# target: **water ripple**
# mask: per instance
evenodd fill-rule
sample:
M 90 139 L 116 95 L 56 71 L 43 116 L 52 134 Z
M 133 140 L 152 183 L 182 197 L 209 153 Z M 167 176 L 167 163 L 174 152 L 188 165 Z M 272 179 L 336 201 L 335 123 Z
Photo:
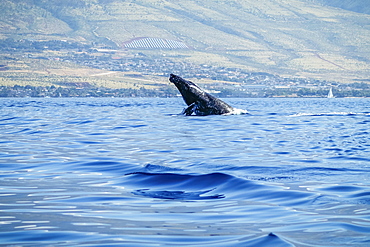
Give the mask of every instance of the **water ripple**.
M 18 246 L 51 245 L 86 246 L 285 246 L 368 246 L 370 229 L 369 134 L 367 126 L 369 122 L 369 99 L 337 99 L 329 101 L 325 99 L 228 99 L 231 105 L 250 110 L 251 115 L 188 117 L 178 115 L 182 107 L 182 99 L 81 99 L 0 99 L 0 167 L 0 237 L 2 244 Z

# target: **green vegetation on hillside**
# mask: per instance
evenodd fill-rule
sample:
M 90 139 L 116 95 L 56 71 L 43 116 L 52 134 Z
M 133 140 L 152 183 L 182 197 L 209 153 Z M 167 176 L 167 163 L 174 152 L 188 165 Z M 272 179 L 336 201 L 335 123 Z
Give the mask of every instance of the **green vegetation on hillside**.
M 367 82 L 370 77 L 370 16 L 325 6 L 330 4 L 334 6 L 334 0 L 296 0 L 279 2 L 271 0 L 252 1 L 238 0 L 173 1 L 167 0 L 138 0 L 132 1 L 110 0 L 2 0 L 0 4 L 0 84 L 7 86 L 18 84 L 25 87 L 28 82 L 32 86 L 58 86 L 67 87 L 67 83 L 87 83 L 95 87 L 122 88 L 157 90 L 168 85 L 165 75 L 174 72 L 186 77 L 209 79 L 218 90 L 233 90 L 233 87 L 245 87 L 244 83 L 261 86 L 274 87 L 310 87 L 312 81 L 321 81 L 318 87 L 327 87 L 335 82 L 350 83 L 358 81 Z M 122 43 L 137 37 L 147 37 L 182 41 L 192 49 L 167 50 L 163 49 L 124 49 Z M 359 1 L 343 1 L 342 9 L 351 9 L 366 5 Z M 255 75 L 265 73 L 270 75 L 263 79 L 251 79 Z M 231 86 L 228 82 L 240 83 Z

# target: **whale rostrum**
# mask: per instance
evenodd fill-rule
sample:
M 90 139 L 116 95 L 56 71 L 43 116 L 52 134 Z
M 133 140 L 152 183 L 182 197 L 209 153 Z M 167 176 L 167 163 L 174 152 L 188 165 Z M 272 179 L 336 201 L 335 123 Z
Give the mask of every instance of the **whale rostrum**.
M 247 113 L 247 111 L 236 109 L 232 107 L 223 101 L 217 98 L 206 92 L 202 89 L 192 82 L 184 79 L 176 75 L 171 74 L 169 78 L 170 82 L 174 83 L 177 88 L 181 94 L 184 100 L 188 107 L 183 110 L 182 114 L 189 116 L 190 115 L 206 116 L 207 115 L 220 115 L 243 114 Z

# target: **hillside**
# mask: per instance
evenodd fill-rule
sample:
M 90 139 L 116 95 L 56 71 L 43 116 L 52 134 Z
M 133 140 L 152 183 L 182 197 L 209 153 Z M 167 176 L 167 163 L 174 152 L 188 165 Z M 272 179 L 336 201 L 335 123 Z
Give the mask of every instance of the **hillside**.
M 185 0 L 181 1 L 169 0 L 138 0 L 134 1 L 106 0 L 3 0 L 0 4 L 0 39 L 43 41 L 48 40 L 60 40 L 85 44 L 93 48 L 110 48 L 120 57 L 133 56 L 139 53 L 153 59 L 165 59 L 180 63 L 242 69 L 243 71 L 267 73 L 289 78 L 300 78 L 336 81 L 346 83 L 368 81 L 370 77 L 370 15 L 346 10 L 341 6 L 329 6 L 330 0 L 263 0 L 259 1 L 245 0 Z M 17 64 L 7 58 L 14 56 L 8 49 L 0 59 L 0 64 L 6 64 L 15 70 L 28 65 L 27 58 L 21 67 L 21 54 L 16 55 Z M 58 62 L 54 61 L 53 68 L 48 70 L 49 76 L 59 75 Z M 81 75 L 74 69 L 74 76 L 89 80 L 89 73 Z M 71 71 L 65 70 L 66 64 L 61 62 L 60 66 L 66 74 L 70 75 Z M 39 66 L 45 70 L 49 66 L 45 61 Z M 144 75 L 144 80 L 154 80 Z M 46 56 L 56 57 L 55 52 Z M 170 46 L 162 47 L 162 42 Z M 90 68 L 82 66 L 82 71 Z M 35 74 L 38 69 L 32 69 Z M 156 46 L 149 42 L 156 42 Z M 33 63 L 38 63 L 34 58 Z
M 347 1 L 341 0 L 315 0 L 325 5 L 339 8 L 360 13 L 370 14 L 370 8 L 369 1 L 367 0 L 345 0 Z

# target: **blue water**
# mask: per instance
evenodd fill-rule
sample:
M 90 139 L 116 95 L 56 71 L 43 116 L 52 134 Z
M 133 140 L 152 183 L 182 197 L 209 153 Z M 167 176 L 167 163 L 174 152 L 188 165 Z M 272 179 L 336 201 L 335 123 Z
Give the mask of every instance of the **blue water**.
M 1 98 L 0 106 L 0 244 L 14 246 L 265 246 L 370 246 L 370 99 L 226 99 L 225 101 L 238 108 L 247 109 L 251 115 L 213 116 L 200 117 L 176 115 L 185 107 L 181 98 L 166 99 L 73 98 L 21 99 Z

